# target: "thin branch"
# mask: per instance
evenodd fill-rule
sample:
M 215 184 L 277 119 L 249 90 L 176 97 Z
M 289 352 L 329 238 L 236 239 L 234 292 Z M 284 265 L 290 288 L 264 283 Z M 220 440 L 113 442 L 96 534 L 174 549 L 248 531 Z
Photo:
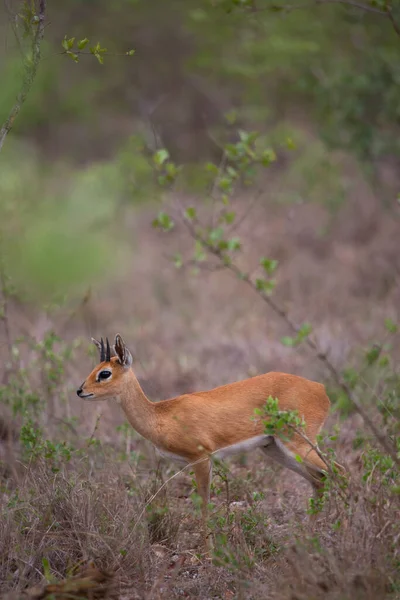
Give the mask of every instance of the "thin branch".
M 262 194 L 264 190 L 259 190 L 254 196 L 246 210 L 242 214 L 238 219 L 237 218 L 229 229 L 228 227 L 228 233 L 230 234 L 238 230 L 243 223 L 248 217 L 256 205 Z
M 255 13 L 268 11 L 291 12 L 297 10 L 308 9 L 327 4 L 337 4 L 357 9 L 367 13 L 377 14 L 390 20 L 393 28 L 397 35 L 400 37 L 400 25 L 396 22 L 391 9 L 388 5 L 384 11 L 376 7 L 351 0 L 316 0 L 313 2 L 296 5 L 284 5 L 274 4 L 263 8 L 251 7 L 250 13 Z
M 339 4 L 349 6 L 361 10 L 365 12 L 369 12 L 382 15 L 380 16 L 388 16 L 386 11 L 383 11 L 375 7 L 356 2 L 349 0 L 316 0 L 316 4 Z
M 398 23 L 396 21 L 393 15 L 391 8 L 387 7 L 387 15 L 392 24 L 393 28 L 398 36 L 400 37 L 400 27 Z
M 39 5 L 38 23 L 34 26 L 37 28 L 32 40 L 31 51 L 31 56 L 26 57 L 24 63 L 24 74 L 21 89 L 17 97 L 8 117 L 0 129 L 0 152 L 8 134 L 9 134 L 24 102 L 25 102 L 36 76 L 40 61 L 41 55 L 41 44 L 44 36 L 46 9 L 46 0 L 40 0 Z
M 102 56 L 108 57 L 112 56 L 113 57 L 120 57 L 122 56 L 131 58 L 131 56 L 133 56 L 126 52 L 119 53 L 117 52 L 107 52 L 109 51 L 102 53 Z M 92 52 L 77 50 L 73 50 L 73 54 L 77 55 L 78 56 L 84 55 L 91 56 L 95 56 Z M 57 52 L 49 55 L 44 58 L 48 58 L 52 56 L 67 55 L 68 55 L 69 51 L 64 50 L 64 51 Z
M 354 407 L 381 445 L 390 456 L 396 465 L 400 467 L 400 460 L 394 447 L 390 442 L 384 432 L 379 431 L 379 425 L 375 424 L 353 393 L 350 387 L 330 360 L 324 351 L 322 351 L 313 340 L 308 337 L 303 340 L 330 373 L 336 383 L 345 393 Z M 200 241 L 207 250 L 221 261 L 224 266 L 255 291 L 272 310 L 284 320 L 291 333 L 298 334 L 299 329 L 291 319 L 286 311 L 274 302 L 275 301 L 262 290 L 258 289 L 254 282 L 247 273 L 243 273 L 239 267 L 232 262 L 228 262 L 224 260 L 224 253 L 218 248 L 214 246 L 200 235 L 190 221 L 183 217 L 183 221 L 189 233 L 195 240 Z
M 297 10 L 308 9 L 325 4 L 340 4 L 349 6 L 367 12 L 378 14 L 382 16 L 388 16 L 387 12 L 379 9 L 378 8 L 349 0 L 315 0 L 312 2 L 295 5 L 282 5 L 276 4 L 262 8 L 252 8 L 250 12 L 255 13 L 267 11 L 282 12 L 291 12 Z

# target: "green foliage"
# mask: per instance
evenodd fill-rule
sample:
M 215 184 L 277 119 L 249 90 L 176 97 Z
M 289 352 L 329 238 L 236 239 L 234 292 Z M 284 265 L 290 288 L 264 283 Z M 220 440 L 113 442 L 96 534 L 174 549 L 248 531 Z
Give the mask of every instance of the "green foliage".
M 41 429 L 34 426 L 33 421 L 29 420 L 22 425 L 20 433 L 20 439 L 23 450 L 23 459 L 28 462 L 36 459 L 41 458 L 48 462 L 53 473 L 59 472 L 61 464 L 65 463 L 70 461 L 73 450 L 66 442 L 56 443 L 44 438 Z
M 305 425 L 304 420 L 299 416 L 297 411 L 282 411 L 279 407 L 279 400 L 271 396 L 267 398 L 263 409 L 255 409 L 255 415 L 262 420 L 264 427 L 264 432 L 268 435 L 277 436 L 283 440 L 287 441 L 292 438 L 295 431 L 297 430 L 302 431 Z M 299 462 L 303 461 L 299 456 Z
M 70 177 L 55 166 L 53 182 L 48 180 L 36 159 L 26 152 L 22 166 L 19 160 L 22 152 L 9 144 L 2 156 L 0 167 L 0 205 L 3 217 L 0 232 L 3 259 L 9 273 L 13 273 L 13 285 L 22 293 L 30 295 L 30 299 L 61 302 L 65 296 L 80 293 L 98 279 L 105 276 L 118 255 L 121 246 L 116 237 L 112 238 L 109 233 L 115 211 L 115 193 L 120 190 L 118 168 L 113 165 L 91 167 Z M 64 178 L 64 185 L 60 188 L 54 188 L 54 181 Z M 112 253 L 109 246 L 113 241 Z
M 7 366 L 10 371 L 7 384 L 0 386 L 0 402 L 4 403 L 12 410 L 12 414 L 16 417 L 22 418 L 22 422 L 27 419 L 31 423 L 38 419 L 46 406 L 46 402 L 56 394 L 61 398 L 63 397 L 62 389 L 64 384 L 65 372 L 65 365 L 70 358 L 75 344 L 65 345 L 53 331 L 49 330 L 45 333 L 42 341 L 38 342 L 22 337 L 15 341 L 12 347 L 12 361 Z M 31 355 L 31 360 L 25 368 L 18 367 L 21 358 L 28 350 Z M 40 378 L 33 379 L 33 373 L 40 373 Z
M 284 345 L 292 347 L 297 346 L 306 340 L 312 331 L 312 326 L 308 323 L 304 323 L 299 327 L 296 337 L 284 336 L 281 341 Z
M 203 168 L 204 177 L 203 190 L 205 201 L 211 201 L 216 213 L 214 227 L 204 223 L 199 219 L 197 210 L 193 205 L 185 208 L 181 216 L 191 232 L 194 242 L 193 263 L 202 263 L 206 258 L 208 252 L 221 258 L 225 265 L 231 264 L 233 255 L 241 251 L 242 243 L 238 236 L 232 235 L 238 216 L 231 206 L 231 201 L 236 189 L 240 185 L 249 185 L 254 181 L 259 169 L 268 166 L 275 158 L 275 153 L 270 148 L 266 148 L 256 132 L 239 131 L 240 140 L 235 144 L 227 144 L 225 148 L 226 163 L 218 166 L 212 163 L 206 163 Z M 158 183 L 163 187 L 175 183 L 178 188 L 185 175 L 185 169 L 172 163 L 166 150 L 162 149 L 155 153 L 153 160 L 157 173 L 162 172 L 158 177 Z M 274 289 L 275 281 L 269 278 L 274 272 L 278 262 L 264 257 L 260 262 L 268 278 L 257 278 L 256 286 L 268 294 Z M 173 229 L 174 221 L 170 215 L 161 210 L 152 225 L 166 231 Z M 179 269 L 184 263 L 181 254 L 175 254 L 174 263 Z
M 247 111 L 262 118 L 262 104 L 270 107 L 275 114 L 280 115 L 280 103 L 286 104 L 288 97 L 293 104 L 300 103 L 317 118 L 323 139 L 332 147 L 345 148 L 363 160 L 372 161 L 384 154 L 397 151 L 399 118 L 398 53 L 399 42 L 388 19 L 375 15 L 363 15 L 363 11 L 340 7 L 322 6 L 312 13 L 306 7 L 288 12 L 274 2 L 267 2 L 261 11 L 247 10 L 252 3 L 225 1 L 216 3 L 214 12 L 203 9 L 201 20 L 196 12 L 192 13 L 187 24 L 199 38 L 207 30 L 207 42 L 203 43 L 190 65 L 205 71 L 212 65 L 214 73 L 217 67 L 227 80 L 241 83 Z M 267 97 L 260 92 L 259 78 L 274 85 L 266 85 Z M 223 55 L 219 51 L 220 45 L 224 47 Z M 357 44 L 352 42 L 357 35 Z
M 174 227 L 174 223 L 170 216 L 164 212 L 160 211 L 156 219 L 154 219 L 153 224 L 154 227 L 158 227 L 165 231 L 169 231 L 170 230 Z
M 39 127 L 48 127 L 49 123 L 55 124 L 71 119 L 79 119 L 89 123 L 93 118 L 93 110 L 91 109 L 92 95 L 99 85 L 94 76 L 88 75 L 81 83 L 71 81 L 65 89 L 59 83 L 59 60 L 56 56 L 51 54 L 52 48 L 48 42 L 43 42 L 41 51 L 49 55 L 42 61 L 35 80 L 21 112 L 13 125 L 13 133 L 20 134 L 29 132 L 34 133 Z M 4 122 L 8 115 L 22 84 L 23 71 L 20 56 L 11 54 L 5 60 L 0 62 L 0 75 L 2 83 L 0 87 L 0 123 Z

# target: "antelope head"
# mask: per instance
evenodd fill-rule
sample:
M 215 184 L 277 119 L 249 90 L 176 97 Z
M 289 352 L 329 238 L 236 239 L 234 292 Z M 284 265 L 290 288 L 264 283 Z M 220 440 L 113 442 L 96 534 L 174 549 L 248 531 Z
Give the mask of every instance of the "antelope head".
M 99 399 L 104 400 L 119 397 L 127 376 L 131 371 L 131 366 L 133 361 L 132 356 L 129 350 L 126 346 L 121 336 L 117 333 L 114 346 L 111 349 L 108 337 L 105 344 L 102 337 L 100 342 L 92 338 L 93 342 L 99 350 L 100 358 L 100 362 L 92 371 L 77 391 L 77 395 L 83 399 Z

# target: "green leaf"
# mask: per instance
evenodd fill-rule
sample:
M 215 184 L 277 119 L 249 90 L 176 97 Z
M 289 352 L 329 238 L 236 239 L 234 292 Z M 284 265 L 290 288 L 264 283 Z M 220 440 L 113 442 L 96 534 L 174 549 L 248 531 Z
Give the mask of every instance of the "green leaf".
M 237 158 L 238 154 L 239 154 L 239 150 L 237 146 L 233 144 L 227 144 L 225 147 L 225 151 L 228 158 L 233 159 Z
M 273 149 L 267 149 L 262 152 L 261 159 L 260 163 L 264 166 L 268 166 L 277 159 L 276 154 Z
M 225 118 L 228 124 L 233 125 L 237 120 L 238 114 L 237 116 L 237 111 L 233 110 L 231 110 L 225 114 Z
M 76 63 L 80 62 L 79 61 L 79 57 L 76 53 L 69 51 L 67 51 L 66 54 Z
M 285 336 L 281 338 L 281 340 L 282 344 L 288 347 L 293 347 L 295 344 L 295 339 L 292 337 L 288 336 Z
M 71 50 L 71 49 L 73 46 L 75 41 L 75 37 L 70 38 L 68 39 L 66 35 L 62 41 L 62 47 L 66 50 Z
M 239 238 L 235 237 L 227 241 L 227 246 L 228 250 L 235 251 L 240 250 L 242 246 Z
M 232 188 L 232 179 L 227 177 L 224 177 L 219 180 L 218 185 L 221 190 L 225 192 L 231 192 Z
M 182 256 L 180 253 L 176 253 L 174 256 L 174 264 L 176 268 L 181 268 L 183 264 L 183 261 Z
M 222 228 L 221 227 L 217 227 L 219 228 L 212 229 L 209 235 L 209 240 L 212 242 L 216 242 L 220 240 L 223 236 L 224 232 Z
M 276 269 L 278 265 L 278 261 L 276 260 L 270 259 L 264 257 L 260 259 L 260 264 L 269 275 L 272 275 Z
M 398 326 L 397 325 L 392 319 L 388 318 L 386 318 L 384 323 L 385 325 L 385 327 L 389 333 L 396 334 L 398 330 Z
M 359 375 L 355 369 L 351 368 L 348 368 L 343 371 L 343 376 L 345 380 L 349 385 L 352 389 L 355 387 L 359 380 Z
M 212 173 L 216 175 L 218 175 L 219 171 L 219 169 L 215 164 L 208 162 L 210 163 L 206 163 L 205 168 L 206 171 Z
M 165 149 L 161 149 L 154 153 L 153 158 L 154 163 L 158 166 L 162 166 L 169 158 L 169 152 Z
M 193 207 L 189 207 L 185 210 L 185 214 L 184 212 L 186 218 L 191 221 L 196 218 L 197 213 L 195 208 Z
M 94 46 L 90 48 L 90 52 L 94 55 L 100 64 L 104 64 L 104 59 L 102 55 L 103 54 L 107 52 L 107 48 L 102 48 L 99 41 L 98 43 Z
M 126 52 L 126 54 L 130 56 L 133 56 L 134 55 L 136 51 L 135 49 L 132 49 Z
M 366 353 L 365 357 L 368 365 L 371 365 L 377 361 L 379 357 L 381 352 L 381 348 L 377 345 L 373 345 Z
M 236 213 L 234 211 L 230 211 L 225 213 L 224 212 L 222 219 L 228 224 L 232 224 L 234 221 L 236 217 Z
M 312 331 L 312 327 L 309 323 L 306 323 L 302 324 L 298 332 L 297 337 L 297 341 L 300 342 L 304 340 L 305 338 L 309 336 Z
M 87 38 L 83 38 L 85 39 L 80 40 L 77 45 L 79 50 L 80 50 L 84 49 L 89 42 L 89 39 Z
M 296 148 L 296 146 L 292 138 L 291 137 L 287 137 L 286 140 L 286 144 L 287 148 L 291 150 Z
M 237 170 L 230 166 L 228 166 L 226 170 L 226 171 L 228 174 L 232 179 L 236 179 L 238 176 Z
M 379 361 L 378 363 L 380 367 L 387 367 L 389 365 L 390 361 L 388 356 L 382 356 Z
M 169 182 L 171 182 L 175 179 L 179 172 L 181 168 L 180 165 L 178 168 L 174 163 L 170 162 L 166 165 L 166 171 Z
M 274 280 L 268 280 L 261 278 L 257 278 L 255 282 L 257 290 L 261 291 L 268 295 L 271 294 L 275 287 L 276 283 Z
M 43 573 L 45 578 L 49 583 L 52 579 L 50 565 L 48 559 L 45 557 L 43 557 L 42 559 Z
M 266 283 L 267 283 L 265 279 L 257 278 L 256 281 L 255 280 L 257 290 L 262 291 L 264 290 Z
M 241 130 L 238 131 L 239 135 L 240 141 L 247 145 L 249 144 L 253 144 L 259 136 L 259 132 L 248 132 Z
M 162 228 L 164 231 L 168 231 L 172 229 L 174 227 L 174 223 L 171 218 L 168 214 L 162 211 L 161 211 L 153 222 L 153 226 Z
M 104 63 L 104 59 L 102 55 L 100 53 L 96 52 L 95 51 L 94 55 L 98 61 L 100 65 Z
M 303 463 L 303 460 L 301 456 L 297 454 L 295 456 L 295 460 L 299 463 Z

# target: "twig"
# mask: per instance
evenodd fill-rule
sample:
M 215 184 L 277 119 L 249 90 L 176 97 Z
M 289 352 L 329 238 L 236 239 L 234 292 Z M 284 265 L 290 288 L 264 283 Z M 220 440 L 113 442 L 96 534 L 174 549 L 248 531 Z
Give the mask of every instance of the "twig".
M 21 89 L 18 94 L 14 104 L 7 119 L 3 124 L 0 130 L 0 152 L 8 134 L 9 134 L 18 115 L 27 97 L 37 73 L 41 56 L 41 44 L 44 36 L 46 7 L 46 0 L 40 0 L 39 5 L 39 12 L 36 32 L 32 39 L 31 51 L 32 55 L 25 58 L 24 65 L 24 74 Z
M 369 12 L 382 15 L 383 16 L 387 16 L 387 12 L 379 9 L 375 7 L 356 2 L 349 0 L 316 0 L 316 5 L 327 4 L 339 4 L 349 6 L 361 10 L 365 12 Z
M 393 15 L 391 8 L 387 7 L 387 15 L 392 24 L 393 28 L 398 36 L 400 37 L 400 27 L 398 23 L 396 21 Z
M 130 57 L 133 56 L 126 52 L 119 53 L 117 52 L 107 52 L 109 51 L 102 53 L 102 56 L 113 57 L 119 57 L 123 56 Z M 85 55 L 90 56 L 94 56 L 93 52 L 88 51 L 74 50 L 73 53 L 74 54 L 78 56 Z M 57 52 L 49 55 L 43 58 L 48 58 L 53 56 L 68 55 L 69 51 L 65 50 L 63 51 Z
M 264 190 L 259 190 L 254 196 L 246 210 L 242 214 L 238 219 L 234 221 L 234 222 L 230 228 L 228 228 L 228 233 L 232 233 L 238 230 L 243 223 L 248 217 L 256 205 L 262 194 Z
M 251 12 L 255 13 L 267 11 L 291 12 L 295 10 L 299 10 L 313 8 L 317 5 L 318 6 L 325 4 L 340 4 L 349 6 L 364 11 L 382 15 L 383 16 L 387 16 L 387 12 L 375 7 L 352 1 L 353 0 L 315 0 L 311 2 L 297 5 L 293 4 L 282 5 L 276 4 L 261 8 L 252 8 Z

